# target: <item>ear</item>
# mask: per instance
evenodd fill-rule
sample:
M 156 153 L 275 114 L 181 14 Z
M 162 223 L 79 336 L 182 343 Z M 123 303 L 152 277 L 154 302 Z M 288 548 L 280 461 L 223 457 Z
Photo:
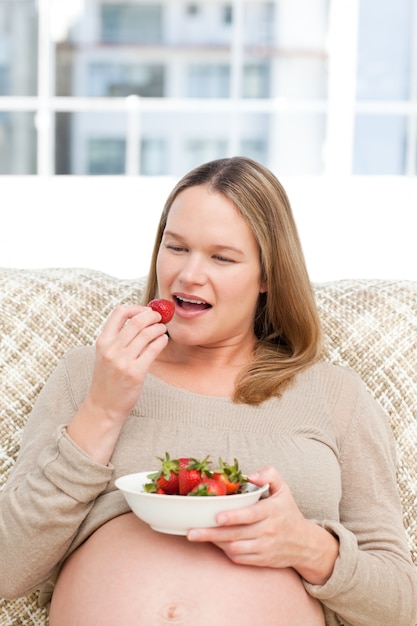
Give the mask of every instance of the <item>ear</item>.
M 266 281 L 261 281 L 260 286 L 259 292 L 262 293 L 266 293 L 267 291 L 267 285 Z

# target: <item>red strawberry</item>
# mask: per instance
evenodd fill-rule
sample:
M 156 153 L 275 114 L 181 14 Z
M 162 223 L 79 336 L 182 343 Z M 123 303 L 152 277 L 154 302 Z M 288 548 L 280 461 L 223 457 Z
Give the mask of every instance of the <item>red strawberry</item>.
M 239 468 L 237 458 L 234 459 L 234 464 L 230 465 L 226 463 L 219 457 L 219 469 L 213 472 L 212 478 L 225 485 L 228 496 L 230 494 L 236 493 L 247 480 L 242 474 Z
M 167 324 L 172 318 L 174 314 L 175 308 L 175 304 L 171 301 L 164 299 L 154 299 L 149 302 L 147 306 L 148 306 L 161 315 L 161 323 Z
M 169 495 L 171 494 L 166 494 L 166 492 L 154 482 L 150 482 L 143 485 L 143 490 L 145 493 L 149 493 L 165 495 Z
M 170 495 L 175 495 L 179 493 L 179 489 L 178 474 L 171 471 L 167 479 L 163 473 L 156 481 L 156 485 L 166 493 Z
M 203 461 L 199 461 L 193 458 L 183 457 L 179 459 L 179 495 L 186 495 L 200 483 L 203 476 L 209 475 L 208 462 L 208 455 Z
M 179 481 L 178 477 L 179 467 L 179 460 L 171 460 L 168 452 L 166 452 L 165 458 L 157 457 L 162 463 L 162 468 L 157 472 L 148 476 L 156 487 L 164 491 L 162 492 L 170 495 L 179 494 Z M 149 487 L 146 491 L 150 491 Z
M 187 494 L 190 496 L 222 496 L 227 495 L 227 488 L 225 484 L 220 481 L 210 477 L 204 476 L 198 485 Z

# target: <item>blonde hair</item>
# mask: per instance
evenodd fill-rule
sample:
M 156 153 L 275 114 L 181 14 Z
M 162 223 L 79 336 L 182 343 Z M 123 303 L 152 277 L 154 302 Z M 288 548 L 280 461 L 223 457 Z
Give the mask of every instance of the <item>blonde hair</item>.
M 144 301 L 157 297 L 156 261 L 170 208 L 177 195 L 189 187 L 205 185 L 212 191 L 222 194 L 233 202 L 250 227 L 259 246 L 262 276 L 267 286 L 267 293 L 260 293 L 254 323 L 254 331 L 258 341 L 254 350 L 253 361 L 242 369 L 236 380 L 234 398 L 236 402 L 257 404 L 273 396 L 279 396 L 296 374 L 319 359 L 321 352 L 321 335 L 320 324 L 312 287 L 306 268 L 303 252 L 289 201 L 284 189 L 273 173 L 260 164 L 246 157 L 234 157 L 212 161 L 196 168 L 184 176 L 175 186 L 166 201 L 157 230 Z

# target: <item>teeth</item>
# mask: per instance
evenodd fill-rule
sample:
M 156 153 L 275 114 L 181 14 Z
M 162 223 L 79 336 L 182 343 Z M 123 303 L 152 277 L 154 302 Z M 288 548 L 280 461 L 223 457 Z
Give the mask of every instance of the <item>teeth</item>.
M 204 301 L 189 299 L 177 296 L 178 299 L 184 301 L 182 302 L 186 302 L 194 304 L 206 304 L 206 302 Z

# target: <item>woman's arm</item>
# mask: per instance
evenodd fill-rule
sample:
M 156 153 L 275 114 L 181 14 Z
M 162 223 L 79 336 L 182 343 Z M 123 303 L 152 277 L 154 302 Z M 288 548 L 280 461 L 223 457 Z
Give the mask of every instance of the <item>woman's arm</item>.
M 26 426 L 19 456 L 8 482 L 0 495 L 0 596 L 12 598 L 28 593 L 46 581 L 64 556 L 98 496 L 104 491 L 113 474 L 113 468 L 109 463 L 123 425 L 139 398 L 149 365 L 167 344 L 166 326 L 160 323 L 160 315 L 149 308 L 133 305 L 117 307 L 109 317 L 96 343 L 96 349 L 74 350 L 60 363 L 40 394 Z
M 331 577 L 325 585 L 317 586 L 306 583 L 307 590 L 340 616 L 345 626 L 415 626 L 417 619 L 417 568 L 412 562 L 406 539 L 396 477 L 396 457 L 395 442 L 387 416 L 368 392 L 362 382 L 358 382 L 358 393 L 355 414 L 342 448 L 340 458 L 342 482 L 342 499 L 340 505 L 340 524 L 328 521 L 320 523 L 339 537 L 340 552 Z
M 96 343 L 96 355 L 91 385 L 85 400 L 68 426 L 68 435 L 93 458 L 104 465 L 109 462 L 122 428 L 131 411 L 139 399 L 146 375 L 152 362 L 166 346 L 168 341 L 165 324 L 160 323 L 161 315 L 148 307 L 134 305 L 117 307 L 108 318 Z
M 79 391 L 88 385 L 88 374 L 92 360 L 90 352 L 76 350 L 60 363 L 39 395 L 26 426 L 18 459 L 0 496 L 0 597 L 13 598 L 29 593 L 50 577 L 53 570 L 68 549 L 80 525 L 88 514 L 96 498 L 105 488 L 112 475 L 112 469 L 96 462 L 81 450 L 66 434 L 64 425 L 68 423 L 78 408 L 67 375 L 67 360 L 71 361 L 79 371 Z
M 417 569 L 412 563 L 406 540 L 396 478 L 396 460 L 394 440 L 387 417 L 356 377 L 348 373 L 341 403 L 350 407 L 350 420 L 340 453 L 342 484 L 342 495 L 339 520 L 307 520 L 301 513 L 287 485 L 273 468 L 265 468 L 249 479 L 258 484 L 270 483 L 271 496 L 251 507 L 221 514 L 216 521 L 222 526 L 216 528 L 191 530 L 187 539 L 194 541 L 211 541 L 220 547 L 232 561 L 239 564 L 274 567 L 293 567 L 300 575 L 308 592 L 322 602 L 329 614 L 337 614 L 346 626 L 415 626 L 417 617 Z M 334 416 L 337 423 L 338 408 Z

